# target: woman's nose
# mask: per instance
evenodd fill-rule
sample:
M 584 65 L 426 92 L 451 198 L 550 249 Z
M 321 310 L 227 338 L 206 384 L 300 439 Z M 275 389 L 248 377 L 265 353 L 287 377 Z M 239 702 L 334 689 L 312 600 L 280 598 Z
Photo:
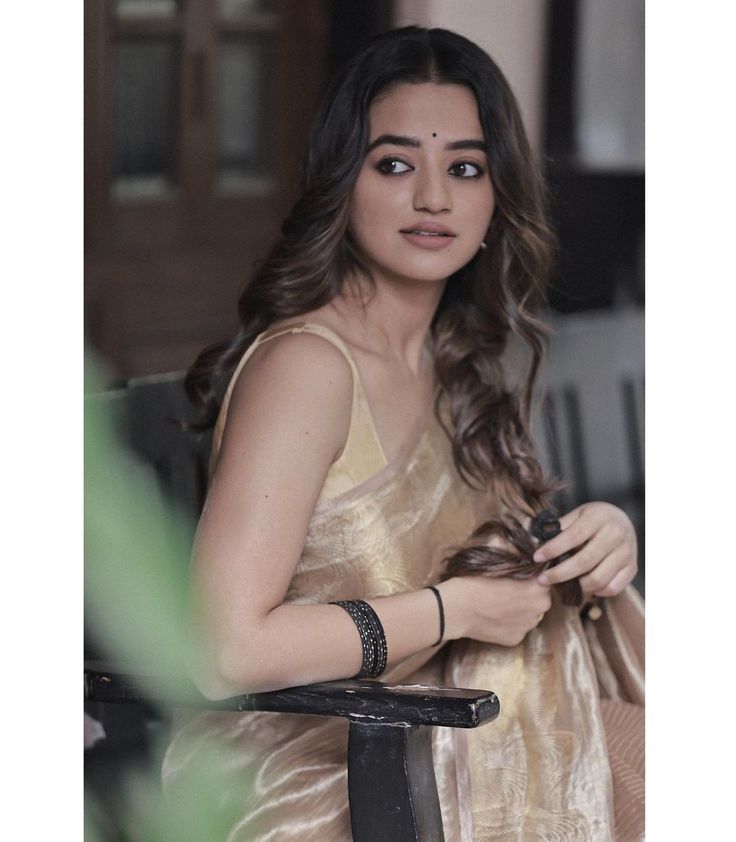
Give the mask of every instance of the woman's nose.
M 446 173 L 437 173 L 426 171 L 422 173 L 418 173 L 415 182 L 415 188 L 413 205 L 415 210 L 436 213 L 451 210 L 451 197 Z

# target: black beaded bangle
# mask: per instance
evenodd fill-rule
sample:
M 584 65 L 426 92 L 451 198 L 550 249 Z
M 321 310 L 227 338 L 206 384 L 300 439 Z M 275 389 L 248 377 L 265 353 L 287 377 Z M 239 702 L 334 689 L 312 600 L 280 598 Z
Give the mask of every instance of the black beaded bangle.
M 387 662 L 387 647 L 384 630 L 375 612 L 370 605 L 361 600 L 343 600 L 330 603 L 342 607 L 352 618 L 358 630 L 363 650 L 363 662 L 357 678 L 368 677 L 374 678 L 378 676 L 385 670 Z
M 357 601 L 371 627 L 373 632 L 376 649 L 376 657 L 371 677 L 376 677 L 380 675 L 385 671 L 387 664 L 387 645 L 385 633 L 382 625 L 375 611 L 370 604 L 364 601 Z
M 332 603 L 337 605 L 344 609 L 351 617 L 357 628 L 361 641 L 363 653 L 362 665 L 360 670 L 355 677 L 361 678 L 371 675 L 375 664 L 376 649 L 373 631 L 360 608 L 357 600 L 345 600 Z
M 441 596 L 439 590 L 433 586 L 427 586 L 427 588 L 433 592 L 437 600 L 439 610 L 440 632 L 439 638 L 437 642 L 432 645 L 437 646 L 441 644 L 444 638 L 445 624 L 444 610 Z

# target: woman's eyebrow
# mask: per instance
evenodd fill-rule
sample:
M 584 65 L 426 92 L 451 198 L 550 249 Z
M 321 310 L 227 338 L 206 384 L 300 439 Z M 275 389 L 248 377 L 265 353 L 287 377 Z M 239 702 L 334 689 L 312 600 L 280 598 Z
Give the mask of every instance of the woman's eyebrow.
M 421 142 L 418 138 L 391 134 L 382 134 L 369 144 L 366 152 L 370 152 L 379 145 L 386 144 L 418 148 L 422 146 Z M 470 139 L 463 139 L 447 143 L 443 149 L 447 150 L 474 149 L 484 152 L 488 151 L 484 140 Z

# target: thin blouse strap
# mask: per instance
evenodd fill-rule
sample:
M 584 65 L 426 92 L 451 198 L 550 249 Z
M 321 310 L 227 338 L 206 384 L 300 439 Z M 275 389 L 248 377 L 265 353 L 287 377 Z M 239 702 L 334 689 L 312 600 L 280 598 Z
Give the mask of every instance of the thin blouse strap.
M 322 325 L 306 322 L 299 322 L 283 325 L 269 329 L 259 334 L 245 352 L 233 372 L 225 394 L 219 416 L 213 433 L 212 456 L 214 462 L 220 447 L 230 401 L 235 384 L 244 366 L 258 347 L 268 340 L 290 333 L 307 333 L 317 335 L 334 345 L 343 355 L 351 368 L 353 380 L 353 395 L 350 427 L 343 451 L 333 465 L 349 461 L 356 455 L 358 446 L 364 449 L 367 443 L 374 452 L 373 463 L 377 460 L 385 466 L 387 462 L 375 425 L 356 363 L 344 341 L 330 329 Z M 362 463 L 368 454 L 362 453 L 358 456 Z

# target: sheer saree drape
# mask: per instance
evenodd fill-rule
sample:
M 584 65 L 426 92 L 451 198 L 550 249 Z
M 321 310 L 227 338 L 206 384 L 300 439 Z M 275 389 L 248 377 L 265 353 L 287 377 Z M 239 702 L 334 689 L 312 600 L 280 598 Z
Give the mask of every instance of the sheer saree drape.
M 434 728 L 434 760 L 447 842 L 558 840 L 568 842 L 627 842 L 642 838 L 641 704 L 643 700 L 643 659 L 640 648 L 641 602 L 631 592 L 607 604 L 607 613 L 595 629 L 584 629 L 576 611 L 556 604 L 519 647 L 509 648 L 461 640 L 419 653 L 392 668 L 382 679 L 391 682 L 445 684 L 496 691 L 502 703 L 497 722 L 473 731 Z M 442 558 L 484 518 L 485 499 L 462 482 L 454 468 L 447 436 L 431 417 L 395 461 L 386 464 L 354 362 L 340 339 L 321 326 L 302 323 L 262 334 L 257 343 L 288 330 L 316 333 L 340 348 L 350 362 L 354 379 L 353 416 L 345 450 L 331 469 L 311 521 L 304 551 L 285 599 L 297 603 L 377 597 L 420 588 L 436 581 Z M 168 798 L 175 804 L 178 777 L 211 739 L 225 744 L 223 805 L 236 803 L 239 817 L 226 839 L 253 842 L 349 842 L 350 836 L 346 772 L 347 722 L 340 720 L 279 714 L 205 712 L 180 720 L 164 760 L 163 779 Z M 227 397 L 215 433 L 215 453 L 227 413 Z

